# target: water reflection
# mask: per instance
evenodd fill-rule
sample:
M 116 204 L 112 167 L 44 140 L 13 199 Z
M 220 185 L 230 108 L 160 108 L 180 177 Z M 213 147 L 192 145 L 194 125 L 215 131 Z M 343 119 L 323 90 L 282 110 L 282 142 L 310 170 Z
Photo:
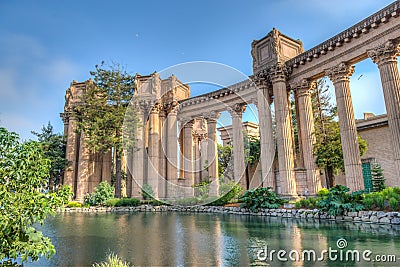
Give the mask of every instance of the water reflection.
M 400 227 L 348 223 L 344 224 L 338 224 L 331 222 L 306 221 L 293 219 L 268 218 L 234 215 L 164 213 L 102 214 L 67 213 L 58 215 L 48 220 L 42 228 L 46 235 L 51 237 L 58 253 L 49 261 L 42 260 L 36 263 L 27 264 L 27 266 L 89 266 L 94 263 L 105 260 L 107 253 L 114 252 L 135 266 L 234 266 L 267 265 L 267 261 L 257 259 L 257 253 L 266 246 L 277 251 L 283 249 L 287 251 L 294 250 L 299 251 L 312 249 L 319 252 L 330 247 L 337 249 L 336 242 L 338 238 L 345 238 L 348 243 L 348 249 L 372 250 L 374 254 L 400 254 Z M 285 262 L 273 261 L 270 266 L 344 266 L 344 262 Z M 356 263 L 347 261 L 346 266 L 365 266 L 365 262 Z

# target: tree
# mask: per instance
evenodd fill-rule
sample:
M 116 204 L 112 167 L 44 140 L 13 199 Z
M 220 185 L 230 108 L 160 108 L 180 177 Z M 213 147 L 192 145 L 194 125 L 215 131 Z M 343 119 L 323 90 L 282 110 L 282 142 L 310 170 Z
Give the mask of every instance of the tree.
M 35 223 L 43 223 L 45 218 L 49 215 L 55 213 L 57 207 L 62 204 L 62 200 L 54 193 L 45 193 L 40 192 L 47 186 L 51 162 L 43 156 L 42 147 L 38 142 L 30 141 L 23 143 L 19 141 L 19 136 L 15 133 L 9 132 L 4 128 L 0 128 L 0 265 L 5 264 L 14 265 L 18 257 L 24 262 L 30 259 L 36 260 L 42 255 L 49 257 L 56 252 L 49 238 L 44 236 L 32 226 Z
M 261 139 L 250 136 L 249 137 L 247 132 L 244 132 L 244 145 L 245 161 L 246 167 L 245 171 L 246 183 L 247 188 L 245 189 L 249 189 L 250 183 L 250 181 L 249 166 L 254 164 L 259 161 L 261 152 L 260 144 L 260 140 Z
M 217 144 L 218 158 L 218 166 L 219 178 L 222 179 L 222 177 L 225 181 L 227 177 L 229 179 L 230 178 L 225 176 L 229 176 L 228 172 L 230 165 L 231 167 L 232 146 L 228 145 L 226 146 L 220 145 L 222 144 Z
M 372 179 L 373 191 L 375 192 L 379 192 L 385 189 L 385 179 L 383 173 L 383 169 L 380 164 L 376 163 L 374 163 L 371 170 Z
M 89 150 L 94 153 L 105 153 L 112 150 L 114 158 L 115 184 L 115 197 L 121 197 L 121 160 L 123 155 L 123 151 L 126 146 L 122 144 L 122 140 L 125 133 L 123 127 L 125 115 L 128 109 L 129 117 L 129 121 L 133 126 L 137 121 L 134 109 L 128 107 L 134 93 L 134 77 L 130 74 L 120 65 L 116 63 L 107 66 L 103 61 L 100 66 L 96 64 L 95 71 L 90 72 L 94 82 L 88 82 L 87 87 L 82 98 L 82 104 L 78 106 L 75 112 L 78 128 L 83 133 L 85 142 L 88 146 Z M 126 133 L 130 136 L 131 130 Z M 133 142 L 129 146 L 134 147 Z M 129 136 L 130 140 L 135 141 Z
M 47 126 L 43 126 L 40 133 L 32 131 L 32 133 L 38 137 L 39 144 L 41 145 L 43 153 L 43 157 L 48 159 L 51 165 L 50 168 L 50 174 L 48 186 L 50 191 L 53 191 L 57 185 L 61 183 L 64 172 L 68 162 L 66 159 L 66 145 L 65 140 L 63 135 L 59 134 L 53 133 L 53 127 L 49 121 Z
M 341 170 L 344 174 L 344 166 L 342 146 L 341 141 L 339 124 L 337 121 L 337 107 L 331 104 L 331 96 L 329 92 L 329 87 L 326 83 L 325 79 L 319 79 L 317 82 L 317 86 L 311 91 L 313 114 L 314 112 L 314 121 L 315 129 L 314 133 L 316 140 L 314 147 L 314 154 L 316 158 L 316 163 L 319 168 L 324 168 L 327 176 L 327 187 L 330 188 L 334 186 L 334 174 Z M 361 156 L 364 154 L 367 148 L 367 143 L 359 135 L 358 138 L 359 147 Z

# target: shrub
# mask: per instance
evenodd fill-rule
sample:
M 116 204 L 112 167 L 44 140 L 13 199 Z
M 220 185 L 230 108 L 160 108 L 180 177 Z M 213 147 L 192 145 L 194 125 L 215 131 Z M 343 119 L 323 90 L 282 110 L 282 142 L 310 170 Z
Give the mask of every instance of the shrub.
M 190 198 L 186 198 L 176 199 L 175 204 L 177 205 L 188 206 L 195 205 L 199 203 L 199 199 L 195 198 L 197 197 L 192 197 Z
M 321 188 L 323 189 L 319 190 L 317 194 L 318 198 L 323 198 L 329 194 L 329 190 L 326 188 Z
M 72 201 L 70 202 L 68 202 L 66 206 L 66 207 L 71 208 L 78 208 L 82 207 L 82 204 L 78 202 Z
M 84 198 L 84 203 L 92 206 L 97 205 L 104 205 L 106 201 L 114 197 L 114 187 L 110 185 L 109 185 L 107 181 L 103 181 L 97 186 L 92 194 L 86 194 Z
M 199 198 L 202 199 L 206 199 L 209 195 L 210 181 L 206 180 L 204 181 L 203 181 L 198 184 L 193 185 L 194 191 L 194 195 Z
M 271 191 L 271 186 L 266 188 L 259 188 L 248 190 L 239 198 L 242 202 L 241 206 L 245 208 L 249 208 L 253 212 L 258 212 L 259 208 L 264 208 L 275 209 L 287 202 L 287 201 L 279 197 L 275 192 Z
M 110 199 L 109 199 L 105 201 L 104 206 L 110 207 L 114 207 L 116 204 L 120 199 L 118 198 L 112 198 Z
M 115 204 L 115 207 L 128 206 L 130 206 L 131 207 L 140 205 L 140 200 L 135 198 L 121 198 L 123 199 L 119 199 Z
M 398 209 L 399 205 L 399 201 L 395 198 L 393 197 L 389 199 L 389 205 L 390 209 L 394 211 Z
M 376 192 L 382 191 L 385 187 L 385 179 L 383 174 L 383 170 L 381 166 L 377 163 L 374 163 L 371 170 L 372 179 L 373 191 Z
M 98 263 L 93 264 L 93 267 L 129 267 L 130 265 L 129 263 L 125 262 L 118 257 L 118 256 L 113 253 L 112 253 L 107 257 L 107 261 L 106 262 Z
M 152 189 L 151 185 L 147 184 L 143 184 L 142 189 L 142 195 L 145 200 L 155 199 L 154 198 L 154 194 L 155 196 L 154 192 L 153 187 Z
M 374 201 L 373 197 L 368 194 L 369 195 L 366 195 L 363 201 L 363 203 L 365 207 L 365 209 L 370 210 L 371 210 L 374 203 Z
M 295 207 L 296 209 L 300 209 L 301 208 L 301 204 L 299 200 L 298 202 L 295 203 Z
M 302 199 L 298 202 L 300 203 L 300 207 L 304 208 L 308 208 L 309 206 L 309 201 L 306 199 Z
M 329 193 L 322 198 L 318 201 L 318 205 L 322 211 L 328 212 L 331 215 L 340 215 L 347 211 L 361 211 L 364 207 L 362 203 L 363 198 L 362 196 L 364 192 L 362 191 L 357 191 L 349 194 L 349 188 L 342 185 L 337 185 L 329 189 Z
M 229 181 L 231 182 L 221 184 L 219 190 L 220 197 L 210 203 L 209 204 L 209 205 L 216 206 L 222 206 L 228 203 L 239 196 L 242 193 L 243 189 L 239 184 L 233 181 Z
M 385 198 L 380 194 L 376 194 L 374 197 L 374 202 L 378 208 L 380 208 L 382 211 L 385 207 Z
M 57 196 L 59 196 L 62 200 L 64 204 L 68 203 L 71 199 L 73 195 L 72 187 L 69 185 L 62 185 L 58 188 L 57 192 Z

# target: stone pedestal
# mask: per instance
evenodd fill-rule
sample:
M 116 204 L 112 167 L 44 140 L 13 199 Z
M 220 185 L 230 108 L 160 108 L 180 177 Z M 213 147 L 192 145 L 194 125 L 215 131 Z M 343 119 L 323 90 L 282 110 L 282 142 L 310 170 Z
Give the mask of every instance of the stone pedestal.
M 233 154 L 233 169 L 234 167 L 233 173 L 235 182 L 240 183 L 243 188 L 246 189 L 248 188 L 248 184 L 246 182 L 245 171 L 244 148 L 244 140 L 242 126 L 242 113 L 246 110 L 246 105 L 242 104 L 237 104 L 229 108 L 230 114 L 232 118 L 232 124 L 233 134 L 232 138 Z
M 397 57 L 400 56 L 400 47 L 399 42 L 389 41 L 373 50 L 369 50 L 368 54 L 376 65 L 377 64 L 379 69 L 384 96 L 388 120 L 389 128 L 391 136 L 392 149 L 397 173 L 398 181 L 400 181 L 400 80 Z
M 325 71 L 333 83 L 335 89 L 336 101 L 337 105 L 341 138 L 345 171 L 346 177 L 346 183 L 352 192 L 364 189 L 360 153 L 358 142 L 356 126 L 354 117 L 354 113 L 351 96 L 349 78 L 354 73 L 354 67 L 343 63 L 338 65 Z
M 286 69 L 284 64 L 279 63 L 270 69 L 272 86 L 273 86 L 274 102 L 276 121 L 276 130 L 278 151 L 279 167 L 279 175 L 281 183 L 281 194 L 285 197 L 291 198 L 297 196 L 296 189 L 296 183 L 294 173 L 294 166 L 293 143 L 291 125 L 291 118 L 289 110 L 288 93 L 286 83 Z

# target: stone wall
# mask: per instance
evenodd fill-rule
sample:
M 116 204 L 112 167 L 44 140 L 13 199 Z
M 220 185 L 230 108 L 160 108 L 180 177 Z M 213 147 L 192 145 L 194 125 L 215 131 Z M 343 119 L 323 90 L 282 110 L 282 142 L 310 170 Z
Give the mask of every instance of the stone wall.
M 385 224 L 400 225 L 400 212 L 367 211 L 353 212 L 345 212 L 344 215 L 338 216 L 332 216 L 320 211 L 317 209 L 263 209 L 257 213 L 251 212 L 247 208 L 233 207 L 223 207 L 201 206 L 162 206 L 142 205 L 135 207 L 101 207 L 79 208 L 65 208 L 59 211 L 64 212 L 80 212 L 93 213 L 116 212 L 181 212 L 204 213 L 213 213 L 230 214 L 247 215 L 273 217 L 288 218 L 295 218 L 313 220 L 329 220 L 339 222 L 356 222 L 380 224 Z

